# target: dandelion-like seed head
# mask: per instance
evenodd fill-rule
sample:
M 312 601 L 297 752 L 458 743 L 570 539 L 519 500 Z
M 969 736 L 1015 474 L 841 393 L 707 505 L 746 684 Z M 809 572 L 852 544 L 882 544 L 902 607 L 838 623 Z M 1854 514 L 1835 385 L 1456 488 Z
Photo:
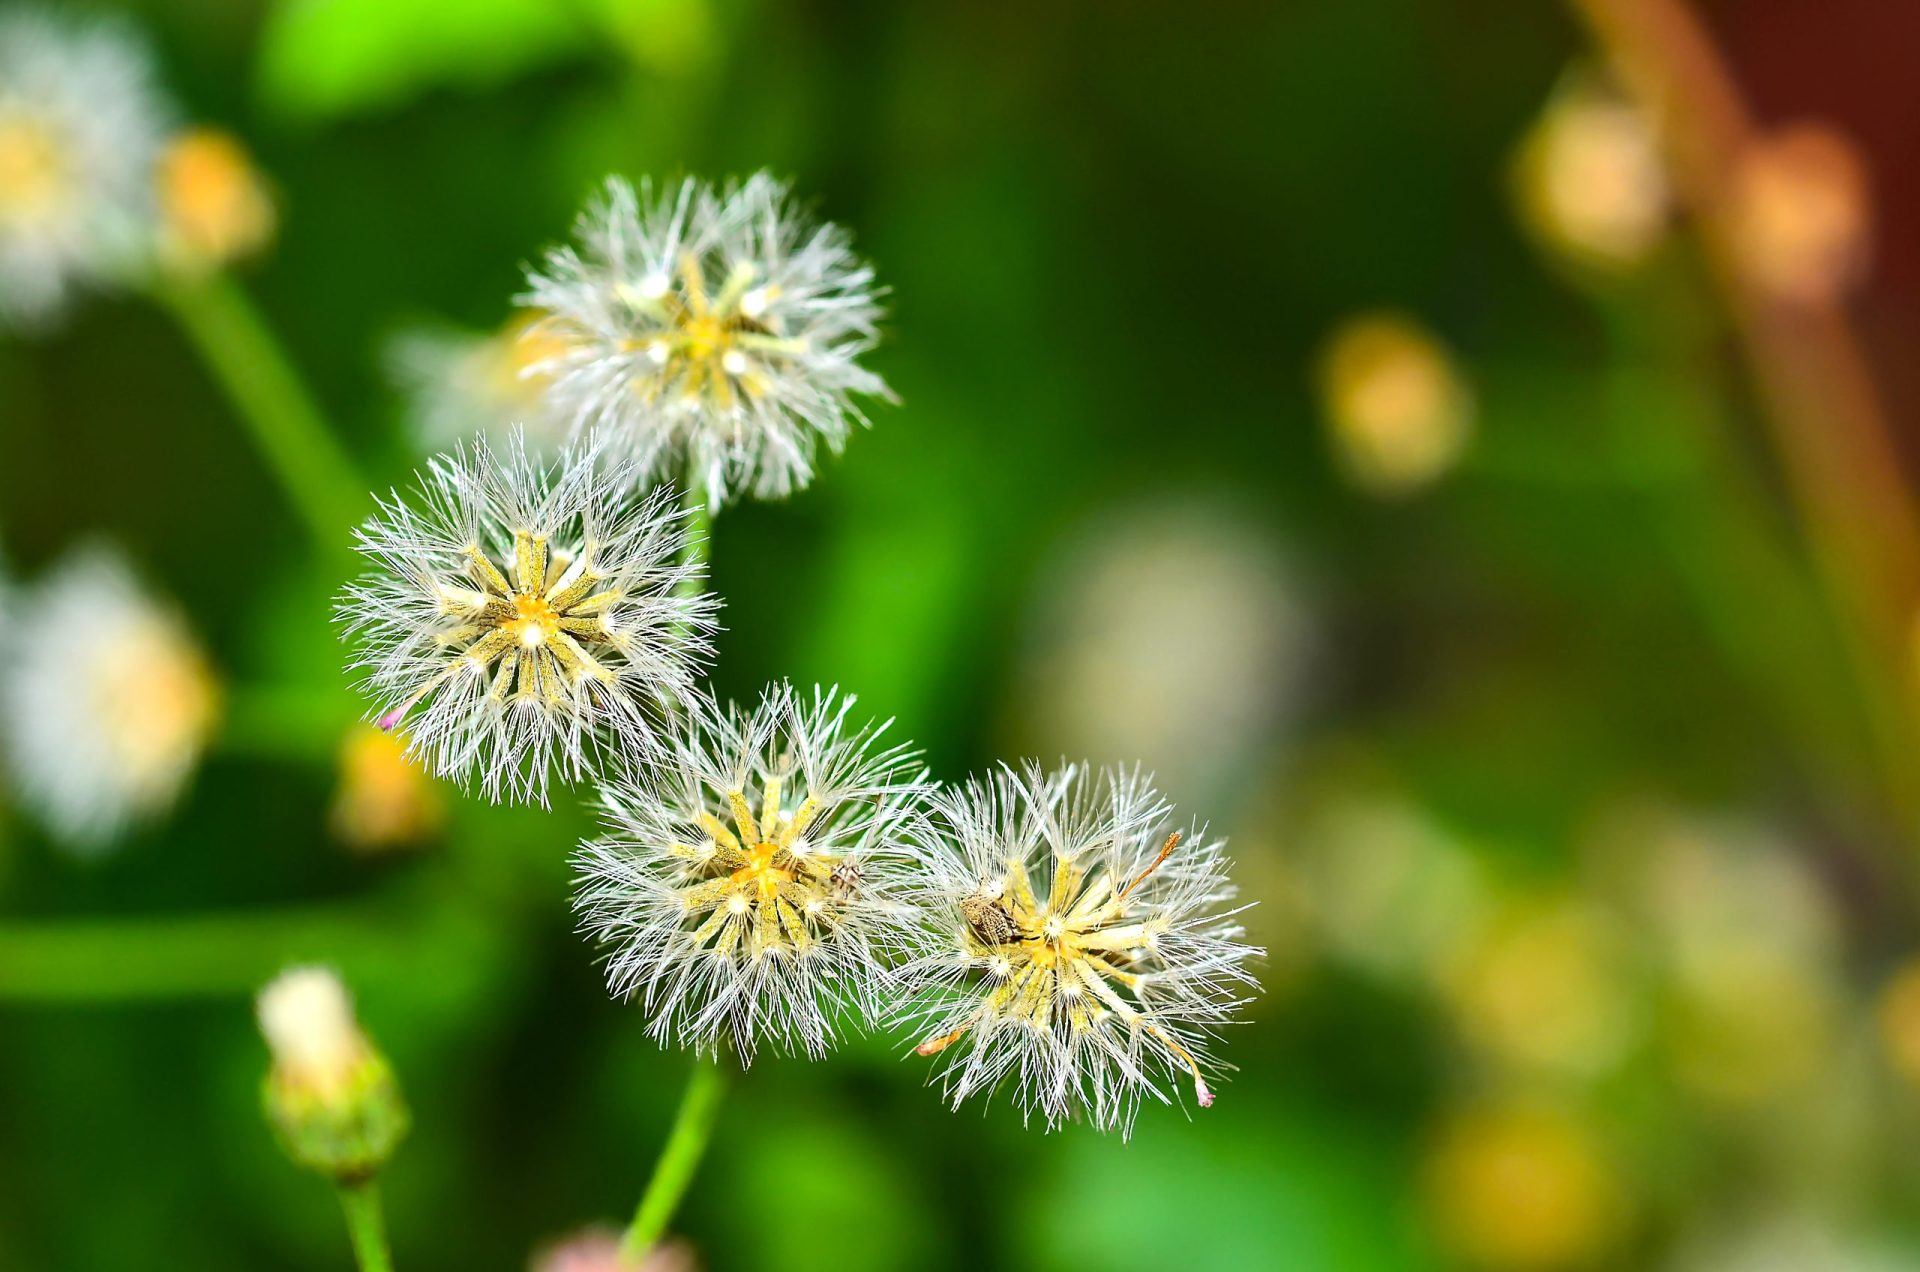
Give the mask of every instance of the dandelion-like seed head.
M 584 929 L 608 949 L 608 982 L 615 995 L 640 999 L 656 1037 L 714 1051 L 724 1040 L 746 1061 L 761 1042 L 818 1056 L 833 1042 L 836 1017 L 849 1006 L 875 1018 L 889 962 L 903 950 L 912 928 L 901 885 L 910 867 L 924 773 L 907 745 L 883 745 L 886 724 L 854 728 L 846 720 L 854 698 L 816 689 L 810 700 L 776 684 L 751 711 L 707 707 L 688 714 L 669 759 L 641 780 L 616 783 L 604 795 L 609 835 L 582 848 L 576 907 Z
M 659 192 L 615 179 L 579 219 L 577 245 L 554 250 L 530 277 L 525 301 L 550 313 L 546 325 L 566 351 L 534 371 L 552 376 L 548 406 L 574 428 L 605 426 L 617 434 L 647 477 L 692 475 L 716 507 L 743 489 L 759 497 L 781 497 L 810 483 L 818 444 L 838 453 L 862 415 L 852 396 L 890 396 L 883 381 L 856 362 L 877 341 L 878 293 L 870 268 L 853 255 L 846 232 L 833 224 L 815 224 L 793 205 L 786 186 L 765 173 L 720 189 L 691 178 Z
M 488 797 L 545 802 L 549 769 L 557 762 L 564 780 L 579 778 L 607 748 L 635 760 L 653 748 L 659 714 L 691 692 L 694 673 L 708 652 L 716 600 L 690 591 L 702 575 L 698 563 L 682 560 L 689 531 L 669 489 L 638 498 L 631 465 L 606 462 L 595 445 L 568 452 L 550 466 L 535 462 L 517 431 L 499 455 L 484 440 L 431 462 L 415 505 L 393 496 L 358 534 L 359 548 L 376 570 L 346 592 L 338 617 L 362 650 L 355 663 L 376 703 L 371 715 L 384 729 L 406 724 L 412 748 L 437 775 L 477 781 Z
M 901 973 L 912 994 L 903 1014 L 924 1037 L 919 1054 L 946 1056 L 941 1076 L 955 1107 L 976 1091 L 992 1091 L 1011 1078 L 1024 1113 L 1043 1115 L 1050 1129 L 1079 1114 L 1101 1128 L 1129 1132 L 1143 1094 L 1168 1102 L 1167 1082 L 1190 1081 L 1201 1108 L 1214 1102 L 1207 1075 L 1218 1068 L 1207 1045 L 1256 985 L 1245 964 L 1260 951 L 1242 942 L 1221 843 L 1202 832 L 1170 832 L 1170 809 L 1138 773 L 1069 766 L 1050 774 L 1031 764 L 943 794 L 934 801 L 931 822 L 938 844 L 930 859 L 924 904 L 934 923 L 926 948 Z
M 101 850 L 131 824 L 168 809 L 191 772 L 218 715 L 219 688 L 181 618 L 145 595 L 124 559 L 106 548 L 83 549 L 56 568 L 43 584 L 10 597 L 15 612 L 6 630 L 4 666 L 0 666 L 0 702 L 4 703 L 6 750 L 23 799 L 56 834 L 84 852 Z
M 39 326 L 57 317 L 74 283 L 110 278 L 136 260 L 150 214 L 152 170 L 166 114 L 151 87 L 152 74 L 145 49 L 118 24 L 77 22 L 32 9 L 0 13 L 0 325 Z

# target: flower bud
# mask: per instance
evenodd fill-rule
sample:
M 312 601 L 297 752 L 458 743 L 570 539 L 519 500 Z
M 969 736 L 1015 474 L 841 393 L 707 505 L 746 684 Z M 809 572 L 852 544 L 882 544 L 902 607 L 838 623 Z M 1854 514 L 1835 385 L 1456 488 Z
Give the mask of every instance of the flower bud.
M 1370 314 L 1349 320 L 1336 331 L 1322 356 L 1319 373 L 1322 402 L 1337 460 L 1354 482 L 1370 493 L 1383 496 L 1404 495 L 1434 483 L 1454 465 L 1470 440 L 1474 418 L 1474 396 L 1446 350 L 1424 328 L 1396 314 Z
M 232 136 L 214 129 L 192 129 L 177 135 L 161 156 L 157 178 L 163 251 L 175 266 L 196 270 L 216 268 L 257 253 L 273 239 L 276 217 L 271 197 L 243 147 Z
M 1855 144 L 1834 129 L 1802 123 L 1753 142 L 1739 160 L 1734 179 L 1732 215 L 1736 249 L 1750 281 L 1776 299 L 1797 304 L 1830 303 L 1857 286 L 1866 273 L 1872 210 L 1865 162 Z
M 332 809 L 332 827 L 341 840 L 356 851 L 373 853 L 417 844 L 435 834 L 444 819 L 444 807 L 427 773 L 406 755 L 406 739 L 367 725 L 357 726 L 342 743 L 339 759 L 339 783 Z
M 531 1272 L 695 1272 L 699 1265 L 691 1248 L 679 1241 L 671 1241 L 658 1245 L 637 1260 L 622 1256 L 618 1231 L 608 1228 L 592 1227 L 560 1239 L 536 1251 L 530 1264 Z
M 1523 222 L 1542 244 L 1576 265 L 1600 272 L 1629 270 L 1650 256 L 1665 238 L 1671 219 L 1671 197 L 1651 120 L 1601 78 L 1577 71 L 1555 93 L 1519 150 L 1514 167 L 1514 190 Z
M 390 1157 L 408 1128 L 409 1117 L 390 1066 L 358 1027 L 345 987 L 330 969 L 298 966 L 282 973 L 259 994 L 256 1013 L 274 1060 L 262 1091 L 266 1114 L 290 1158 L 343 1184 L 363 1180 L 377 1171 Z

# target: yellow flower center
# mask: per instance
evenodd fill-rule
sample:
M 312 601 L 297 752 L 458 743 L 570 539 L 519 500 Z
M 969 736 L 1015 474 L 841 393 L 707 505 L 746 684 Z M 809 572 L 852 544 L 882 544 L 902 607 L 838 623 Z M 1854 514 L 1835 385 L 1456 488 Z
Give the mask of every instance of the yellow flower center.
M 690 252 L 681 257 L 676 282 L 660 281 L 658 292 L 629 289 L 623 294 L 634 314 L 652 328 L 623 342 L 624 350 L 647 355 L 631 385 L 648 402 L 669 399 L 729 410 L 769 390 L 768 366 L 799 351 L 799 343 L 779 337 L 762 318 L 779 293 L 776 286 L 752 286 L 757 270 L 749 264 L 737 265 L 717 293 L 709 291 L 701 264 Z
M 525 648 L 537 649 L 557 637 L 561 631 L 559 613 L 545 597 L 531 593 L 516 593 L 511 601 L 514 616 L 502 624 L 502 628 L 511 634 L 516 643 Z
M 629 639 L 609 615 L 624 597 L 592 564 L 590 548 L 576 556 L 550 551 L 546 536 L 516 531 L 513 558 L 504 570 L 476 544 L 467 545 L 464 584 L 439 583 L 438 598 L 446 626 L 435 639 L 449 654 L 439 672 L 425 680 L 405 702 L 379 721 L 383 728 L 394 728 L 409 710 L 461 671 L 490 677 L 489 697 L 562 709 L 578 703 L 587 683 L 612 684 L 617 673 L 603 661 L 609 653 L 625 655 Z
M 822 941 L 843 916 L 859 876 L 842 857 L 809 844 L 804 835 L 824 808 L 811 794 L 789 812 L 782 805 L 783 779 L 774 777 L 767 780 L 757 815 L 742 791 L 729 792 L 731 826 L 713 813 L 701 813 L 697 820 L 709 839 L 699 846 L 672 844 L 671 853 L 691 863 L 691 877 L 680 893 L 691 923 L 690 938 L 695 946 L 729 958 L 739 951 L 754 959 L 770 954 L 799 955 Z
M 48 220 L 64 202 L 69 186 L 69 175 L 54 136 L 40 123 L 26 118 L 0 118 L 0 222 L 27 222 Z
M 955 1031 L 922 1043 L 916 1050 L 926 1056 L 946 1049 L 977 1025 L 1013 1021 L 1050 1036 L 1061 1023 L 1074 1035 L 1086 1034 L 1111 1015 L 1140 1030 L 1191 1072 L 1200 1105 L 1213 1102 L 1195 1057 L 1159 1023 L 1140 997 L 1140 987 L 1156 962 L 1158 938 L 1166 928 L 1164 918 L 1135 918 L 1133 894 L 1167 859 L 1182 838 L 1175 833 L 1148 866 L 1130 879 L 1087 867 L 1088 854 L 1055 853 L 1046 898 L 1036 895 L 1023 856 L 1011 856 L 1005 873 L 962 902 L 963 942 L 968 959 L 987 962 L 995 982 L 978 1011 Z

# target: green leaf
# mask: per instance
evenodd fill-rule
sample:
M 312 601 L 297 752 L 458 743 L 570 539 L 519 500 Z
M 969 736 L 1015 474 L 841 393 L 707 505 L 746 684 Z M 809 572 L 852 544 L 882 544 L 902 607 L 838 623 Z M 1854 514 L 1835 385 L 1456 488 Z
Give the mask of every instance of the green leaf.
M 588 46 L 594 29 L 586 15 L 559 0 L 278 0 L 267 21 L 260 58 L 261 93 L 268 104 L 293 117 L 319 120 L 401 106 L 436 86 L 484 90 Z

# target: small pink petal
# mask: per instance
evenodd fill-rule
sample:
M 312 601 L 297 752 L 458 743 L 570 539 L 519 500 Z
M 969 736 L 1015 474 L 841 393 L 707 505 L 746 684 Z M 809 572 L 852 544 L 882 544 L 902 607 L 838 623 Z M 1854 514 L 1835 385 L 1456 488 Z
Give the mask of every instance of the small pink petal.
M 398 707 L 379 717 L 375 724 L 380 730 L 391 732 L 398 724 L 405 713 L 405 707 Z

